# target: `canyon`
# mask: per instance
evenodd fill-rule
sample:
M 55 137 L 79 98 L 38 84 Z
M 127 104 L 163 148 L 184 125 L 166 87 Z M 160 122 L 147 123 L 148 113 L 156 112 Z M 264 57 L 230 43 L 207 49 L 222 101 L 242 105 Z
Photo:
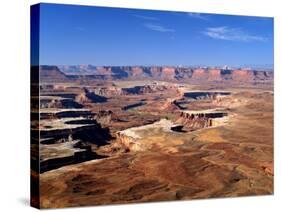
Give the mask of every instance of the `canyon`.
M 273 151 L 273 71 L 259 70 L 178 67 L 166 66 L 102 66 L 81 65 L 77 66 L 39 66 L 40 83 L 37 87 L 41 96 L 32 98 L 39 100 L 30 114 L 41 119 L 31 123 L 32 134 L 40 134 L 32 140 L 32 149 L 40 148 L 39 162 L 41 171 L 33 176 L 40 176 L 40 195 L 39 204 L 43 208 L 129 203 L 171 200 L 178 200 L 272 194 L 274 174 Z

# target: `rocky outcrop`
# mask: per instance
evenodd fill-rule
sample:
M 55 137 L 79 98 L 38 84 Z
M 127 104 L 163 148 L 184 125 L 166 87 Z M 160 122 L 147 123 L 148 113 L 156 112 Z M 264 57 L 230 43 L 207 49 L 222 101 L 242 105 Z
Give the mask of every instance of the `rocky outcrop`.
M 111 96 L 121 95 L 123 94 L 123 90 L 120 88 L 119 88 L 112 86 L 108 86 L 106 87 L 100 87 L 92 88 L 91 91 L 92 92 L 96 94 L 96 95 L 108 97 Z
M 227 92 L 213 91 L 192 91 L 184 93 L 184 97 L 192 99 L 218 99 L 216 98 L 227 96 L 231 94 L 231 92 Z
M 40 66 L 39 71 L 40 77 L 40 81 L 45 83 L 46 82 L 63 82 L 68 81 L 68 78 L 65 73 L 60 70 L 57 66 Z
M 125 88 L 119 88 L 112 86 L 106 87 L 102 87 L 92 88 L 88 90 L 96 95 L 108 97 L 119 95 L 137 95 L 153 93 L 164 91 L 168 89 L 175 89 L 175 88 L 171 86 L 163 85 L 151 84 L 153 85 L 146 85 L 136 86 Z
M 131 76 L 134 77 L 142 77 L 144 73 L 143 69 L 140 67 L 132 67 L 131 72 Z
M 263 170 L 268 174 L 272 176 L 274 176 L 274 166 L 273 161 L 269 162 L 264 162 L 262 165 Z
M 48 119 L 40 120 L 40 138 L 47 141 L 43 143 L 54 143 L 67 142 L 69 139 L 69 135 L 71 135 L 73 139 L 78 139 L 82 141 L 94 144 L 99 146 L 107 144 L 107 142 L 111 137 L 107 128 L 102 128 L 100 124 L 96 120 L 82 117 L 67 117 L 69 118 L 52 119 Z
M 163 77 L 161 78 L 168 79 L 175 79 L 177 73 L 176 72 L 176 68 L 172 67 L 163 67 L 161 76 Z
M 73 117 L 71 118 L 82 117 L 86 118 L 89 117 L 93 117 L 93 115 L 91 111 L 87 109 L 57 109 L 47 108 L 45 109 L 40 109 L 40 118 L 41 120 L 46 119 L 53 119 L 68 118 Z
M 92 152 L 91 147 L 90 145 L 86 145 L 81 142 L 78 140 L 74 141 L 70 141 L 65 143 L 54 144 L 50 145 L 45 145 L 41 144 L 40 149 L 40 173 L 42 173 L 50 170 L 59 168 L 67 165 L 74 164 L 90 160 L 102 158 L 102 156 L 95 154 L 97 153 Z
M 68 98 L 57 96 L 40 96 L 40 108 L 74 108 L 78 109 L 83 107 L 83 105 L 77 102 L 72 98 Z
M 219 126 L 225 123 L 227 120 L 226 115 L 227 117 L 227 113 L 223 111 L 210 110 L 206 110 L 194 111 L 187 110 L 185 111 L 181 111 L 179 117 L 176 122 L 183 125 L 185 130 L 192 130 L 210 127 Z
M 233 70 L 232 73 L 232 80 L 239 81 L 254 81 L 255 77 L 255 72 L 247 70 Z
M 208 80 L 211 81 L 221 81 L 222 79 L 221 70 L 219 69 L 210 69 L 209 71 Z
M 139 137 L 127 135 L 125 133 L 119 132 L 116 134 L 118 143 L 126 149 L 128 150 L 126 151 L 139 151 L 142 149 L 141 145 L 142 147 L 141 143 L 137 142 L 137 140 Z
M 204 69 L 200 68 L 201 69 L 197 69 L 193 70 L 193 73 L 191 77 L 192 80 L 207 80 L 208 78 L 209 72 Z
M 144 141 L 142 139 L 146 138 L 146 137 L 152 129 L 158 129 L 163 131 L 164 132 L 172 132 L 171 128 L 175 125 L 169 120 L 165 119 L 161 119 L 161 120 L 154 123 L 137 127 L 130 128 L 116 133 L 117 140 L 115 144 L 115 146 L 118 144 L 122 146 L 128 150 L 129 151 L 141 151 L 147 148 L 149 148 L 149 144 L 148 144 Z
M 123 95 L 134 94 L 145 94 L 154 93 L 162 91 L 164 91 L 171 88 L 171 87 L 164 85 L 145 85 L 141 86 L 136 86 L 128 88 L 122 88 L 122 93 Z
M 62 65 L 57 67 L 59 68 L 59 69 L 68 75 L 82 75 L 89 74 L 98 73 L 98 68 L 94 66 L 90 65 Z
M 78 163 L 89 160 L 97 159 L 103 157 L 92 151 L 92 146 L 97 147 L 107 145 L 109 140 L 112 138 L 107 128 L 102 128 L 100 124 L 94 119 L 89 118 L 89 111 L 83 110 L 79 111 L 64 111 L 53 113 L 53 117 L 48 116 L 52 113 L 45 114 L 45 119 L 40 120 L 40 124 L 39 128 L 40 132 L 40 173 L 68 165 Z M 83 116 L 77 117 L 78 113 Z M 70 112 L 74 112 L 72 116 Z
M 75 97 L 75 101 L 81 104 L 94 103 L 106 102 L 107 100 L 107 98 L 103 96 L 98 95 L 93 92 L 90 92 L 88 89 L 84 88 L 84 92 L 83 92 Z
M 170 112 L 174 112 L 180 109 L 181 109 L 180 105 L 178 104 L 176 99 L 168 99 L 163 105 L 161 108 L 162 111 Z
M 103 125 L 108 125 L 110 124 L 112 120 L 113 112 L 109 110 L 101 110 L 103 111 L 99 111 L 94 117 L 96 121 L 97 119 L 97 122 Z

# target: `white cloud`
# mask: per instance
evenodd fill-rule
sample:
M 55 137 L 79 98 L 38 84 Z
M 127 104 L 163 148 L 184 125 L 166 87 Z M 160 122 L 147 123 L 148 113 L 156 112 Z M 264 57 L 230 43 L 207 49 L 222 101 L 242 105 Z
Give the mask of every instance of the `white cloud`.
M 200 13 L 187 13 L 187 14 L 189 17 L 198 19 L 205 20 L 205 21 L 209 20 L 209 17 L 205 15 L 203 15 Z
M 176 30 L 169 28 L 168 28 L 158 24 L 144 24 L 145 27 L 151 30 L 159 32 L 173 32 Z
M 266 38 L 262 37 L 263 36 L 252 35 L 245 32 L 238 28 L 232 28 L 225 26 L 222 26 L 218 27 L 213 27 L 207 28 L 205 32 L 202 33 L 214 39 L 226 40 L 235 41 L 242 41 L 246 42 L 251 41 L 266 41 Z

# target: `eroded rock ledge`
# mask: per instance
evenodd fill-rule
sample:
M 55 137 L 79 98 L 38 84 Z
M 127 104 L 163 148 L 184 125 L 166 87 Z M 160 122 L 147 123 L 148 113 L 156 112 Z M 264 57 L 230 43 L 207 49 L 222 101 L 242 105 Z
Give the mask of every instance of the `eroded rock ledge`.
M 176 123 L 184 125 L 185 130 L 194 130 L 202 128 L 220 126 L 226 123 L 228 119 L 227 112 L 226 112 L 222 110 L 210 109 L 208 110 L 197 110 L 199 111 L 191 110 L 185 110 L 180 112 L 179 118 L 176 122 Z
M 43 109 L 40 113 L 43 119 L 40 120 L 39 128 L 40 130 L 40 171 L 41 173 L 67 165 L 83 162 L 89 160 L 98 159 L 104 157 L 96 153 L 96 148 L 108 144 L 107 142 L 111 139 L 111 136 L 108 129 L 101 126 L 95 119 L 96 115 L 85 109 Z M 35 131 L 39 129 L 31 129 Z
M 169 120 L 165 119 L 161 119 L 161 120 L 156 122 L 152 124 L 145 125 L 143 126 L 130 128 L 116 133 L 117 138 L 117 142 L 127 148 L 128 150 L 133 151 L 139 151 L 145 149 L 145 144 L 137 141 L 145 137 L 146 132 L 148 132 L 152 130 L 161 130 L 165 132 L 172 132 L 171 128 L 174 126 L 173 122 Z
M 221 110 L 211 109 L 209 110 L 203 110 L 197 111 L 187 110 L 179 112 L 179 117 L 174 123 L 170 120 L 166 119 L 162 119 L 152 124 L 146 125 L 139 127 L 135 127 L 120 131 L 116 133 L 117 141 L 111 146 L 122 146 L 129 151 L 141 151 L 150 147 L 145 140 L 147 138 L 153 134 L 157 134 L 159 131 L 166 132 L 179 132 L 183 133 L 204 128 L 221 126 L 227 123 L 228 119 L 227 112 Z
M 50 145 L 46 148 L 46 145 L 41 145 L 40 148 L 40 173 L 42 173 L 50 170 L 59 168 L 66 165 L 74 164 L 94 159 L 98 159 L 103 157 L 99 155 L 92 151 L 90 146 L 84 144 L 80 141 L 78 140 L 74 140 L 76 141 L 70 141 L 63 143 L 54 144 Z

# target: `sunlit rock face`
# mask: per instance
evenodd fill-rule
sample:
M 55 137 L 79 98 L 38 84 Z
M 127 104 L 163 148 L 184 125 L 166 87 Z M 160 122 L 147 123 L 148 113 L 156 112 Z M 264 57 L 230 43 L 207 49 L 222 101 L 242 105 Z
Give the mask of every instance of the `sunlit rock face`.
M 273 80 L 273 71 L 262 70 L 236 69 L 203 68 L 190 68 L 167 66 L 99 66 L 97 67 L 89 65 L 87 66 L 40 66 L 40 77 L 44 82 L 51 81 L 56 81 L 79 80 L 83 75 L 83 79 L 95 79 L 104 80 L 129 79 L 134 80 L 145 79 L 166 80 L 200 82 L 204 81 L 207 82 L 225 82 L 229 83 L 250 82 L 258 82 L 262 83 Z
M 171 128 L 174 126 L 173 122 L 169 120 L 165 119 L 161 119 L 160 121 L 155 122 L 151 124 L 145 125 L 139 127 L 135 127 L 131 128 L 121 131 L 117 132 L 117 142 L 118 142 L 123 145 L 130 151 L 143 151 L 149 148 L 149 144 L 145 142 L 142 142 L 142 139 L 144 139 L 148 136 L 152 129 L 153 130 L 159 130 L 163 132 L 172 132 Z
M 211 110 L 205 110 L 193 111 L 188 110 L 180 112 L 179 118 L 176 123 L 179 123 L 183 125 L 185 129 L 192 130 L 210 127 L 218 126 L 222 125 L 227 122 L 227 113 L 223 111 Z

